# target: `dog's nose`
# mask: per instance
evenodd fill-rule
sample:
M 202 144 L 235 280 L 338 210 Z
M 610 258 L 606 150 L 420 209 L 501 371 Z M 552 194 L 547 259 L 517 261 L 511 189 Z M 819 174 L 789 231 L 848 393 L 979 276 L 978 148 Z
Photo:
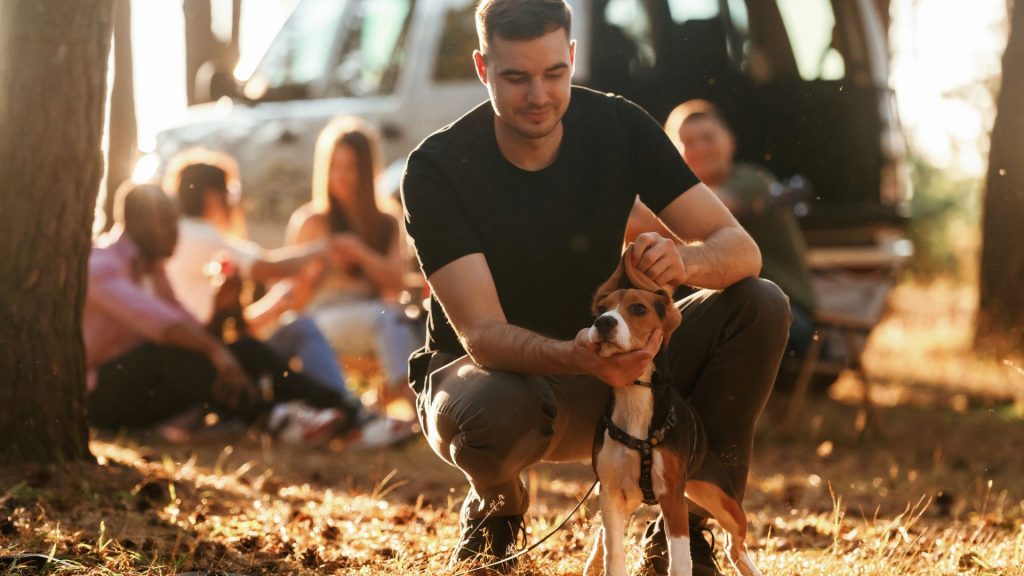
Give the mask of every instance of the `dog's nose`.
M 618 322 L 615 317 L 607 315 L 601 315 L 595 322 L 595 327 L 602 336 L 606 336 L 609 332 L 617 326 Z

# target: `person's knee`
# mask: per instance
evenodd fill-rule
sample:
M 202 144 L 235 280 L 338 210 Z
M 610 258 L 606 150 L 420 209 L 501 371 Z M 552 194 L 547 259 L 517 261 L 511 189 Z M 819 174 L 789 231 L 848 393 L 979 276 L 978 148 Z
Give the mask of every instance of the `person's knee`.
M 307 316 L 299 316 L 290 322 L 281 326 L 277 331 L 287 335 L 290 338 L 301 340 L 305 340 L 311 338 L 322 338 L 322 334 L 313 319 Z
M 750 322 L 766 327 L 779 327 L 782 340 L 786 338 L 792 319 L 792 314 L 788 297 L 774 282 L 761 278 L 747 278 L 729 287 L 723 292 L 722 297 L 739 310 Z
M 442 411 L 454 422 L 456 429 L 451 448 L 451 456 L 455 464 L 473 477 L 475 481 L 486 483 L 505 481 L 542 456 L 552 440 L 557 409 L 553 395 L 544 380 L 500 372 L 489 372 L 463 382 L 464 386 L 472 391 L 457 399 L 451 398 Z

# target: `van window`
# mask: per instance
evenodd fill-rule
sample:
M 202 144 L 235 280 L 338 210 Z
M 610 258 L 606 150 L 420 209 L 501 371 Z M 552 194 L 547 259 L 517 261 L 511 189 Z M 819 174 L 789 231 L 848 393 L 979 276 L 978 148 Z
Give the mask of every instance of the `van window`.
M 268 49 L 254 74 L 250 85 L 245 88 L 248 97 L 274 99 L 275 94 L 294 93 L 296 88 L 303 92 L 312 84 L 321 78 L 327 64 L 346 4 L 345 0 L 305 0 L 299 4 Z
M 746 69 L 750 49 L 749 34 L 749 18 L 745 0 L 729 0 L 725 2 L 718 0 L 668 0 L 669 11 L 676 37 L 676 50 L 689 53 L 680 57 L 685 59 L 711 60 L 717 65 L 729 65 L 737 69 Z
M 627 65 L 629 70 L 636 72 L 643 69 L 652 69 L 655 65 L 655 49 L 652 36 L 650 16 L 641 0 L 611 0 L 606 4 L 603 14 L 603 24 L 608 30 L 620 35 L 624 46 L 629 46 L 624 55 L 628 60 Z
M 475 80 L 476 76 L 471 57 L 474 50 L 478 48 L 478 40 L 475 24 L 475 2 L 471 0 L 453 0 L 446 11 L 444 19 L 444 27 L 433 72 L 433 78 L 440 82 Z
M 777 0 L 777 4 L 790 40 L 800 76 L 806 80 L 839 80 L 845 76 L 845 61 L 835 46 L 836 20 L 830 0 Z
M 404 57 L 404 44 L 414 0 L 363 0 L 354 6 L 344 23 L 345 29 L 342 34 L 343 41 L 328 91 L 331 96 L 368 96 L 390 94 L 394 89 L 400 67 Z

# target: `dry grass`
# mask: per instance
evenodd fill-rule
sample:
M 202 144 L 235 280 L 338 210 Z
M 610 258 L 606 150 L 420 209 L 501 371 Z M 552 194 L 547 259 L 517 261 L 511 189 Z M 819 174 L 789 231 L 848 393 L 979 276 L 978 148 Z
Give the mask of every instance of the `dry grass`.
M 887 380 L 876 390 L 886 437 L 857 442 L 853 432 L 857 409 L 846 401 L 855 383 L 848 375 L 832 388 L 831 397 L 813 398 L 799 436 L 783 438 L 774 431 L 774 405 L 764 419 L 746 500 L 757 564 L 768 574 L 1024 575 L 1024 429 L 1020 408 L 1024 394 L 1024 377 L 1014 359 L 978 359 L 969 350 L 970 299 L 959 288 L 904 286 L 895 293 L 895 313 L 874 332 L 866 361 L 870 372 Z M 0 555 L 35 551 L 64 560 L 47 568 L 57 574 L 173 574 L 200 569 L 252 574 L 356 574 L 394 576 L 457 573 L 445 567 L 465 486 L 459 474 L 439 462 L 422 442 L 385 452 L 363 453 L 332 449 L 302 452 L 270 446 L 257 436 L 231 439 L 230 449 L 214 439 L 184 447 L 124 438 L 95 440 L 91 446 L 101 465 L 0 468 Z M 526 476 L 535 501 L 530 520 L 530 540 L 547 533 L 590 485 L 589 465 L 538 466 Z M 522 574 L 579 574 L 590 542 L 596 503 L 527 558 Z M 630 529 L 634 539 L 650 513 L 644 511 Z M 35 573 L 29 568 L 0 568 L 0 574 Z

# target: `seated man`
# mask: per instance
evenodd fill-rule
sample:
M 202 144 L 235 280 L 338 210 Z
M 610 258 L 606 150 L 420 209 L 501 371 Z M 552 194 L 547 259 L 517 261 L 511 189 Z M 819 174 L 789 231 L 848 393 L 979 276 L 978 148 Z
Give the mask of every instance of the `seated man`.
M 777 192 L 781 187 L 770 173 L 758 166 L 733 161 L 736 146 L 735 137 L 718 108 L 708 101 L 692 100 L 676 106 L 666 122 L 665 130 L 697 177 L 714 192 L 752 237 L 761 250 L 763 266 L 761 276 L 774 282 L 789 296 L 793 319 L 787 350 L 787 355 L 804 356 L 813 337 L 815 300 L 809 271 L 804 262 L 805 246 L 804 239 L 791 207 L 792 199 Z M 634 208 L 634 225 L 644 217 L 642 206 Z
M 115 206 L 115 228 L 94 247 L 89 260 L 89 279 L 83 319 L 83 332 L 89 372 L 87 402 L 89 422 L 103 428 L 151 427 L 195 408 L 209 407 L 225 415 L 251 422 L 275 409 L 271 419 L 285 427 L 284 433 L 298 442 L 314 444 L 344 430 L 354 422 L 355 412 L 336 392 L 301 373 L 290 370 L 287 363 L 254 339 L 242 338 L 228 346 L 209 334 L 178 302 L 164 272 L 164 260 L 173 254 L 178 239 L 177 210 L 160 188 L 151 185 L 125 186 L 119 191 Z

